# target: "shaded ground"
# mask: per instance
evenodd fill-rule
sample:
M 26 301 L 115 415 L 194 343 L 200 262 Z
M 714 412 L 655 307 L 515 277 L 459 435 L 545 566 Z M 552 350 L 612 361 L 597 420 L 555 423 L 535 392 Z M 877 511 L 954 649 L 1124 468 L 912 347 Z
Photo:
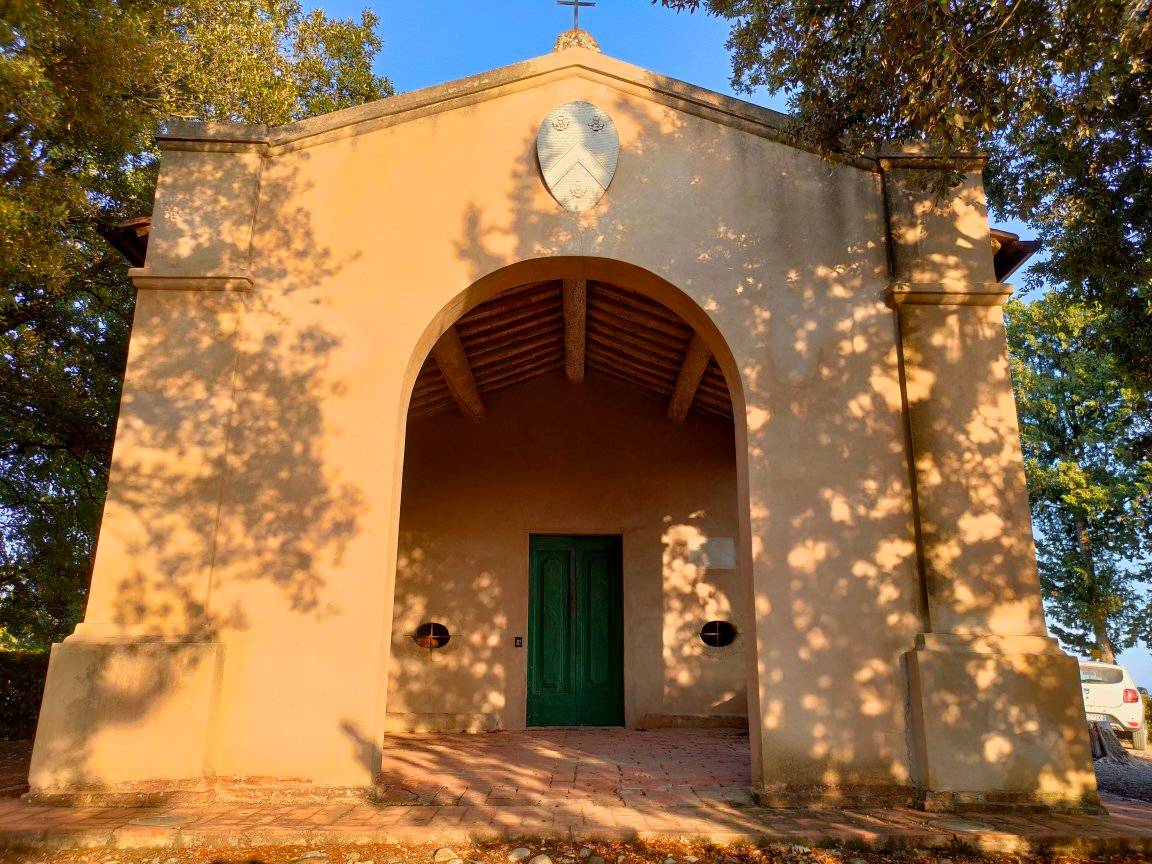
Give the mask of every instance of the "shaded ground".
M 1108 764 L 1103 759 L 1096 762 L 1095 767 L 1099 788 L 1103 791 L 1129 798 L 1152 802 L 1152 750 L 1139 751 L 1127 750 L 1132 762 L 1127 765 Z
M 620 790 L 650 796 L 662 788 L 700 789 L 703 796 L 716 793 L 738 799 L 750 784 L 747 736 L 730 730 L 709 731 L 706 737 L 689 738 L 675 731 L 653 732 L 618 731 L 617 743 L 607 745 L 585 730 L 544 730 L 518 738 L 482 735 L 396 736 L 395 745 L 386 750 L 378 783 L 396 803 L 417 803 L 452 794 L 500 803 L 513 789 L 521 799 L 552 788 L 569 787 L 585 793 Z M 1131 799 L 1152 802 L 1152 751 L 1125 750 L 1133 758 L 1130 765 L 1095 764 L 1100 790 Z M 32 741 L 0 742 L 0 799 L 17 797 L 27 790 L 26 781 Z
M 27 790 L 27 779 L 32 747 L 32 741 L 16 741 L 0 742 L 0 798 L 8 798 L 17 797 Z
M 528 864 L 535 855 L 547 855 L 554 864 L 678 864 L 1026 864 L 1137 864 L 1148 859 L 1137 854 L 1084 856 L 1039 854 L 991 855 L 964 850 L 871 852 L 846 849 L 814 849 L 807 847 L 720 847 L 671 842 L 629 842 L 597 843 L 525 841 L 524 846 L 516 842 L 458 843 L 451 848 L 467 864 L 509 864 L 509 852 L 522 848 L 531 852 L 520 864 Z M 306 850 L 277 847 L 237 850 L 189 849 L 161 851 L 99 850 L 32 855 L 27 852 L 0 852 L 1 864 L 162 864 L 400 864 L 432 864 L 437 847 L 433 842 L 415 845 L 393 844 L 386 846 L 325 846 Z M 588 852 L 588 857 L 581 857 L 581 850 Z
M 799 846 L 728 847 L 670 842 L 626 842 L 598 843 L 526 841 L 452 845 L 451 849 L 466 864 L 510 864 L 509 854 L 515 849 L 526 849 L 530 854 L 519 862 L 527 864 L 538 854 L 547 855 L 554 864 L 755 864 L 1026 864 L 1137 864 L 1149 859 L 1137 854 L 1097 855 L 1055 855 L 1043 853 L 981 854 L 961 849 L 928 852 L 913 850 L 878 853 L 845 849 L 817 849 Z M 2 864 L 148 864 L 336 864 L 432 864 L 438 847 L 434 844 L 405 845 L 395 844 L 368 846 L 327 846 L 307 848 L 264 847 L 241 850 L 197 849 L 166 851 L 100 850 L 41 854 L 19 853 L 0 853 Z
M 1132 854 L 1110 858 L 1099 853 L 1131 848 L 1152 856 L 1152 803 L 1104 795 L 1109 815 L 1033 813 L 934 814 L 900 807 L 784 810 L 759 807 L 748 801 L 747 736 L 727 731 L 544 730 L 537 732 L 463 736 L 403 736 L 385 755 L 379 786 L 397 799 L 383 802 L 326 799 L 271 802 L 257 789 L 229 785 L 215 803 L 169 803 L 153 807 L 33 806 L 17 798 L 29 751 L 27 744 L 0 745 L 0 833 L 0 846 L 43 849 L 38 853 L 0 853 L 0 860 L 51 864 L 229 864 L 240 861 L 267 864 L 303 860 L 310 850 L 312 864 L 430 864 L 435 844 L 458 844 L 459 859 L 434 864 L 508 864 L 507 853 L 524 837 L 544 837 L 530 851 L 546 849 L 552 860 L 518 864 L 869 864 L 888 861 L 927 864 L 974 862 L 1152 860 Z M 1023 849 L 1095 850 L 1092 857 L 975 855 L 975 848 L 1005 852 Z M 920 848 L 919 854 L 811 850 L 807 845 L 877 850 Z M 575 838 L 590 845 L 585 858 Z M 67 846 L 88 851 L 50 852 Z

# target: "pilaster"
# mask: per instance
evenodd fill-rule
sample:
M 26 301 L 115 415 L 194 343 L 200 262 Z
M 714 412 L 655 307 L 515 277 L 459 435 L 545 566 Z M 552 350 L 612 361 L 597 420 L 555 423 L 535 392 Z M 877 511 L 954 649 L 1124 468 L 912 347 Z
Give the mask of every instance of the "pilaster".
M 924 632 L 908 656 L 914 767 L 927 806 L 1013 805 L 1094 806 L 1096 793 L 1079 690 L 1077 665 L 1046 634 L 1001 306 L 1012 289 L 995 281 L 979 158 L 933 159 L 911 150 L 882 157 L 889 224 L 891 275 L 889 298 L 899 318 L 901 376 L 912 465 L 917 536 L 922 578 Z M 942 197 L 931 187 L 941 171 L 953 172 L 960 180 Z
M 109 481 L 84 622 L 63 642 L 53 646 L 30 772 L 32 794 L 49 797 L 78 789 L 111 789 L 161 779 L 170 784 L 197 783 L 213 772 L 214 729 L 224 650 L 219 640 L 223 624 L 211 605 L 219 516 L 231 432 L 241 327 L 247 311 L 252 280 L 247 269 L 263 161 L 260 153 L 164 148 L 146 265 L 129 271 L 138 293 Z

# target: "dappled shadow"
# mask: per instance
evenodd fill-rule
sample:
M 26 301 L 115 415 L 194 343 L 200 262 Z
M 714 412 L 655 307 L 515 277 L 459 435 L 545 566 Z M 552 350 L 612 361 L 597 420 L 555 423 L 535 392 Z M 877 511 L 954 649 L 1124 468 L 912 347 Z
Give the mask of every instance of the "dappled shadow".
M 723 801 L 750 803 L 747 736 L 740 730 L 667 730 L 643 732 L 623 729 L 578 727 L 541 729 L 476 736 L 467 734 L 397 735 L 386 741 L 376 788 L 382 802 L 393 804 L 422 804 L 569 807 L 575 809 L 592 801 L 607 806 L 653 807 Z
M 827 800 L 873 795 L 904 801 L 935 786 L 1004 790 L 1008 799 L 1093 800 L 1089 765 L 1081 762 L 1082 710 L 1062 659 L 1043 637 L 1013 406 L 997 306 L 914 306 L 901 317 L 888 299 L 892 282 L 989 290 L 991 252 L 979 186 L 964 187 L 944 210 L 916 199 L 893 215 L 893 242 L 889 243 L 882 174 L 837 164 L 654 105 L 600 90 L 623 138 L 617 177 L 599 208 L 581 216 L 560 213 L 539 183 L 532 135 L 526 135 L 508 184 L 508 202 L 471 201 L 455 248 L 477 280 L 512 264 L 579 252 L 596 260 L 619 258 L 672 281 L 714 323 L 733 357 L 724 367 L 737 407 L 736 443 L 747 500 L 754 592 L 743 601 L 756 612 L 754 751 L 763 788 Z M 968 642 L 926 646 L 915 637 L 931 632 L 987 634 L 979 655 Z M 917 682 L 931 692 L 912 692 L 906 659 L 936 650 L 919 665 Z M 925 664 L 944 670 L 925 680 Z M 927 322 L 918 342 L 914 320 Z
M 619 534 L 623 541 L 624 712 L 630 726 L 660 724 L 675 715 L 703 718 L 716 713 L 745 716 L 743 643 L 705 653 L 695 649 L 702 624 L 717 617 L 735 617 L 741 630 L 750 620 L 732 560 L 708 572 L 707 532 L 734 547 L 737 527 L 731 421 L 696 411 L 680 426 L 666 420 L 667 399 L 634 389 L 590 370 L 583 384 L 570 384 L 556 371 L 489 396 L 485 421 L 475 425 L 454 411 L 411 423 L 405 461 L 389 701 L 393 729 L 522 729 L 525 719 L 528 644 L 516 648 L 515 637 L 529 635 L 529 534 Z M 429 621 L 445 623 L 454 636 L 445 647 L 431 651 L 418 647 L 411 638 L 418 624 Z
M 278 586 L 298 612 L 318 609 L 323 581 L 312 561 L 319 556 L 338 558 L 345 539 L 355 531 L 355 487 L 328 475 L 318 445 L 324 434 L 321 397 L 341 384 L 325 377 L 325 366 L 340 342 L 322 323 L 296 314 L 302 305 L 316 301 L 315 284 L 336 274 L 341 266 L 311 240 L 310 214 L 292 202 L 307 190 L 283 171 L 263 183 L 260 200 L 250 205 L 275 217 L 257 226 L 254 286 L 233 291 L 182 290 L 141 291 L 115 457 L 113 487 L 100 544 L 114 543 L 119 579 L 97 579 L 88 619 L 107 617 L 125 634 L 216 636 L 222 627 L 245 627 L 245 614 L 235 602 L 225 606 L 211 595 L 221 581 L 262 580 Z M 185 272 L 188 260 L 246 258 L 245 249 L 231 250 L 226 225 L 208 225 L 201 229 L 184 228 L 168 254 L 158 231 L 146 270 Z M 244 201 L 246 190 L 226 172 L 213 173 L 211 161 L 204 168 L 180 175 L 180 184 L 201 186 L 220 199 Z M 186 249 L 190 237 L 203 236 L 202 248 Z M 163 186 L 157 207 L 166 207 Z
M 296 615 L 339 615 L 326 596 L 321 562 L 338 562 L 347 539 L 357 531 L 358 492 L 326 466 L 320 447 L 327 425 L 319 403 L 340 383 L 326 374 L 326 365 L 341 341 L 318 320 L 305 320 L 291 311 L 315 300 L 315 286 L 341 268 L 314 238 L 309 213 L 294 202 L 309 186 L 292 171 L 267 169 L 262 158 L 228 160 L 178 151 L 165 156 L 147 265 L 142 272 L 111 477 L 85 623 L 56 653 L 47 704 L 54 708 L 41 724 L 32 772 L 36 788 L 75 787 L 121 777 L 200 777 L 210 756 L 208 739 L 218 686 L 227 686 L 231 671 L 212 644 L 235 639 L 260 614 L 251 594 L 268 585 Z M 187 738 L 190 756 L 174 763 L 156 755 L 131 729 L 147 717 L 168 733 Z M 89 747 L 98 739 L 101 753 L 94 757 Z
M 915 794 L 1004 792 L 1018 802 L 1092 800 L 1074 665 L 1044 637 L 999 314 L 995 305 L 957 305 L 956 292 L 995 294 L 980 188 L 972 184 L 940 211 L 879 169 L 826 161 L 776 142 L 774 131 L 710 99 L 688 100 L 681 85 L 652 92 L 585 67 L 496 93 L 498 83 L 452 112 L 360 118 L 284 145 L 274 158 L 221 149 L 176 157 L 191 182 L 168 206 L 162 180 L 150 269 L 210 277 L 190 287 L 142 291 L 88 619 L 66 651 L 89 652 L 56 677 L 81 694 L 55 713 L 59 732 L 43 740 L 61 767 L 86 764 L 86 710 L 120 743 L 100 742 L 106 764 L 135 777 L 197 777 L 213 771 L 344 783 L 379 757 L 389 714 L 458 715 L 484 729 L 523 704 L 523 655 L 510 642 L 526 619 L 526 532 L 596 533 L 637 534 L 641 635 L 626 646 L 643 669 L 633 704 L 739 713 L 738 684 L 682 648 L 694 617 L 742 613 L 753 778 L 782 801 L 911 800 Z M 405 425 L 407 400 L 428 349 L 461 314 L 507 287 L 560 278 L 594 279 L 647 295 L 681 315 L 714 354 L 731 391 L 735 425 L 693 415 L 678 431 L 654 400 L 624 395 L 595 437 L 576 441 L 565 419 L 614 387 L 591 376 L 581 388 L 545 380 L 491 397 L 487 421 L 465 429 L 451 414 Z M 532 142 L 546 110 L 578 93 L 612 113 L 623 144 L 617 175 L 604 201 L 582 216 L 562 212 L 541 185 Z M 411 627 L 439 616 L 457 631 L 445 654 L 414 654 Z M 687 433 L 699 434 L 734 477 L 684 479 L 704 466 Z M 729 536 L 736 540 L 732 574 L 722 574 L 707 543 Z M 631 457 L 640 447 L 661 458 L 661 473 Z M 461 581 L 451 596 L 437 585 L 446 571 Z M 607 480 L 634 480 L 631 500 Z M 468 537 L 448 543 L 438 519 Z M 393 653 L 398 684 L 387 699 Z
M 672 279 L 715 322 L 739 366 L 723 368 L 727 376 L 738 375 L 736 404 L 742 421 L 734 437 L 740 460 L 748 459 L 750 538 L 758 581 L 734 606 L 756 611 L 760 632 L 748 631 L 744 647 L 758 655 L 765 742 L 763 777 L 834 786 L 907 783 L 906 697 L 899 657 L 921 629 L 892 312 L 885 304 L 884 229 L 878 179 L 782 147 L 778 158 L 757 165 L 751 149 L 731 140 L 733 132 L 620 97 L 606 107 L 624 132 L 617 179 L 598 210 L 585 217 L 556 217 L 551 200 L 542 195 L 530 138 L 512 180 L 513 221 L 504 229 L 486 224 L 480 202 L 468 216 L 458 249 L 480 278 L 499 257 L 490 250 L 521 241 L 500 263 L 565 252 L 576 234 L 587 253 L 611 257 L 616 250 L 660 275 L 689 274 L 691 281 Z M 693 589 L 680 561 L 668 561 L 664 586 L 673 596 Z M 699 665 L 679 657 L 680 690 L 690 693 Z M 664 650 L 677 651 L 682 640 L 665 633 Z M 681 545 L 693 534 L 689 527 L 669 539 Z M 758 200 L 776 195 L 783 206 L 765 208 Z M 644 261 L 645 250 L 668 257 Z

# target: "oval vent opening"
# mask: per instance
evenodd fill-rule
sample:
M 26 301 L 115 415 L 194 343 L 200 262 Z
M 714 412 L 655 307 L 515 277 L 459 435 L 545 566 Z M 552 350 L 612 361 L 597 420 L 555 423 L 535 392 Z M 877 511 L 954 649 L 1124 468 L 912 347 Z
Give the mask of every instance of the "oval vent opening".
M 735 641 L 737 634 L 737 628 L 729 621 L 714 620 L 704 624 L 700 631 L 699 636 L 702 642 L 709 647 L 725 647 L 730 645 Z
M 439 622 L 426 622 L 417 627 L 412 637 L 415 643 L 422 648 L 433 650 L 443 647 L 449 642 L 451 636 L 447 627 Z

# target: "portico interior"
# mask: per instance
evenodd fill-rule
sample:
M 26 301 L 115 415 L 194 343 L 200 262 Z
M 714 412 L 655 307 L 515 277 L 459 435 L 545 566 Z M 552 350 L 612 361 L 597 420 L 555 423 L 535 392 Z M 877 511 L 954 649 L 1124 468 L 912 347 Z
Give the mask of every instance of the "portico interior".
M 573 631 L 572 652 L 557 648 L 568 628 L 590 627 L 607 654 L 600 659 L 622 671 L 620 721 L 629 728 L 747 727 L 749 651 L 754 651 L 748 579 L 738 572 L 736 450 L 729 391 L 719 364 L 701 336 L 680 316 L 656 300 L 623 286 L 595 280 L 559 279 L 516 286 L 475 307 L 439 337 L 416 378 L 409 409 L 391 654 L 388 728 L 394 732 L 514 730 L 534 725 L 622 725 L 575 714 L 532 714 L 541 664 L 581 666 L 582 637 Z M 621 593 L 606 601 L 616 607 L 581 611 L 577 588 L 559 614 L 568 620 L 549 629 L 536 616 L 547 599 L 536 576 L 534 544 L 563 537 L 618 539 Z M 449 637 L 441 645 L 427 635 L 435 624 Z

